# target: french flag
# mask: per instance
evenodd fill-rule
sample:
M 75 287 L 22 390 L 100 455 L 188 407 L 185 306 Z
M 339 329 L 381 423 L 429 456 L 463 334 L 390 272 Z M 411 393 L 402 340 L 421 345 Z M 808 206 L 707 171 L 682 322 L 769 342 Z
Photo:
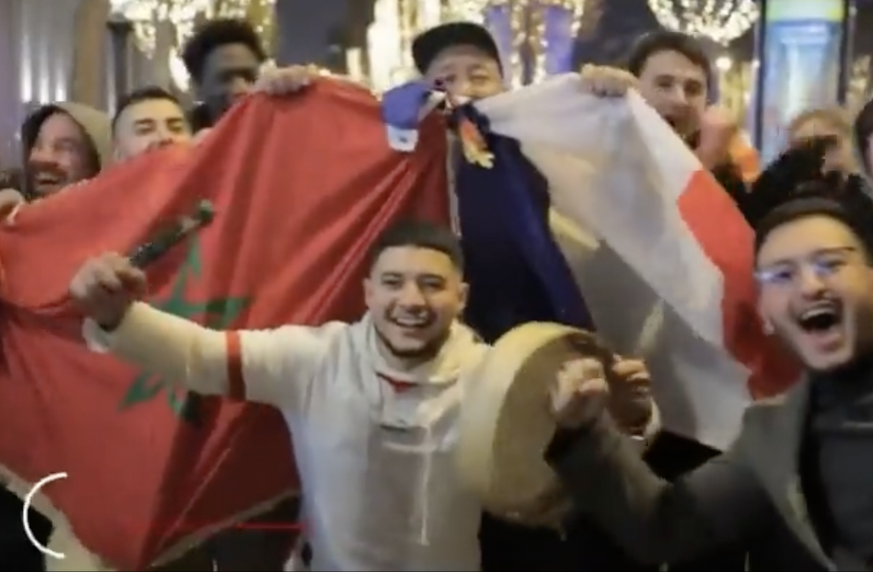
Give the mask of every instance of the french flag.
M 666 429 L 719 449 L 727 448 L 739 431 L 743 410 L 755 399 L 779 393 L 795 380 L 797 371 L 772 338 L 764 333 L 756 309 L 756 289 L 753 278 L 753 233 L 734 203 L 665 122 L 634 91 L 623 98 L 605 99 L 584 94 L 578 74 L 569 74 L 454 109 L 449 119 L 458 135 L 456 148 L 481 143 L 491 160 L 480 164 L 459 151 L 449 162 L 454 182 L 451 192 L 466 256 L 471 295 L 467 319 L 489 342 L 518 324 L 530 321 L 554 321 L 595 330 L 621 354 L 645 359 L 652 373 L 654 390 Z M 393 130 L 409 131 L 425 105 L 433 106 L 433 93 L 421 84 L 408 84 L 384 95 L 383 117 Z M 471 142 L 467 131 L 471 123 L 482 140 Z

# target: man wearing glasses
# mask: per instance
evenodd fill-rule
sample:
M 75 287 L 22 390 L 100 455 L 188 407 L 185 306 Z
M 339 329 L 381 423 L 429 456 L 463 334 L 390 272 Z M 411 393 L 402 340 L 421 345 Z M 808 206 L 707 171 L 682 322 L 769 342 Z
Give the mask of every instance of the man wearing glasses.
M 556 420 L 563 426 L 546 455 L 572 494 L 577 508 L 591 515 L 633 555 L 648 562 L 681 562 L 726 545 L 749 548 L 753 570 L 870 570 L 873 563 L 873 271 L 870 248 L 853 213 L 834 202 L 820 198 L 795 199 L 775 209 L 759 223 L 756 239 L 756 275 L 760 285 L 760 311 L 768 330 L 790 347 L 805 367 L 805 379 L 781 397 L 751 405 L 745 416 L 742 431 L 730 450 L 671 484 L 657 477 L 623 441 L 604 412 L 605 386 L 602 380 L 580 379 L 574 384 L 563 384 L 565 395 L 556 395 Z

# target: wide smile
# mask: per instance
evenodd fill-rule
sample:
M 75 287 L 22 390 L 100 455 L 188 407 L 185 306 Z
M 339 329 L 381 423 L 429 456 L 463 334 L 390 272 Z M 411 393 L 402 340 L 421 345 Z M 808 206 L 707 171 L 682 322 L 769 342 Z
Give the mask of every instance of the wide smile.
M 427 312 L 399 315 L 389 317 L 388 320 L 391 324 L 405 333 L 414 334 L 426 331 L 433 323 L 433 317 L 431 313 Z
M 37 185 L 42 186 L 56 186 L 62 184 L 63 181 L 61 177 L 55 175 L 44 173 L 40 173 L 35 176 L 35 181 Z
M 836 349 L 842 344 L 845 334 L 843 305 L 837 300 L 827 300 L 815 303 L 796 315 L 796 322 L 802 333 L 804 339 L 819 351 L 827 351 Z
M 391 322 L 402 327 L 417 328 L 426 325 L 427 320 L 420 318 L 395 318 L 391 320 Z

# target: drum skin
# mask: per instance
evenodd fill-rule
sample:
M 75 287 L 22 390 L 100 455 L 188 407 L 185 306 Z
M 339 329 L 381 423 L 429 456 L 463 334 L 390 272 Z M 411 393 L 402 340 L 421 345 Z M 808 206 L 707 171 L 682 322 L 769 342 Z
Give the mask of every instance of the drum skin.
M 499 339 L 476 370 L 467 387 L 461 409 L 457 462 L 461 482 L 478 496 L 487 511 L 503 518 L 530 525 L 544 525 L 543 520 L 558 519 L 568 503 L 556 475 L 545 461 L 544 454 L 557 428 L 550 410 L 550 390 L 560 369 L 567 361 L 584 357 L 595 357 L 608 366 L 613 360 L 612 353 L 590 333 L 564 325 L 537 322 L 522 325 L 510 331 Z

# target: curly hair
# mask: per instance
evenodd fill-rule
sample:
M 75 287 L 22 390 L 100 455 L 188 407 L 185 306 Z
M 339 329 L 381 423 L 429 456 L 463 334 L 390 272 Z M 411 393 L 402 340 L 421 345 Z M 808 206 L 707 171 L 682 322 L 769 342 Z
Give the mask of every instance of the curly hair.
M 218 48 L 230 44 L 242 44 L 248 47 L 261 63 L 267 59 L 267 54 L 256 31 L 245 19 L 222 18 L 209 21 L 199 28 L 185 45 L 182 54 L 182 60 L 189 75 L 195 83 L 201 83 L 207 58 Z

